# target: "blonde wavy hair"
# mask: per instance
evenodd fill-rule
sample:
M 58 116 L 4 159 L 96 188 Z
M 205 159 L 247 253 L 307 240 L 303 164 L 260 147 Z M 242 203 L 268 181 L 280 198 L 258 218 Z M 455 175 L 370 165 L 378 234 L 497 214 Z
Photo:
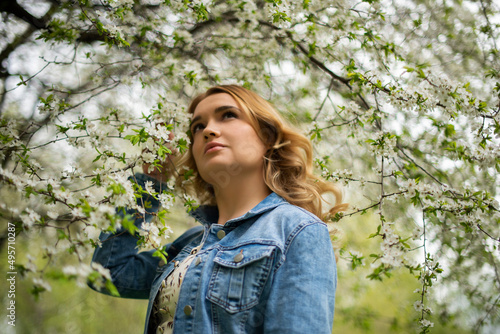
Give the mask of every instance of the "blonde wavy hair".
M 188 113 L 193 114 L 199 103 L 208 96 L 222 93 L 226 93 L 232 96 L 239 106 L 241 110 L 249 116 L 250 123 L 260 138 L 270 149 L 265 153 L 263 177 L 266 184 L 269 188 L 292 204 L 301 207 L 314 214 L 325 222 L 338 212 L 345 210 L 347 205 L 342 203 L 342 194 L 339 188 L 334 184 L 327 182 L 313 174 L 313 165 L 312 146 L 310 141 L 291 126 L 273 107 L 270 103 L 255 93 L 243 87 L 235 85 L 223 85 L 213 87 L 194 98 L 188 109 Z M 180 165 L 188 168 L 181 168 L 177 170 L 192 170 L 196 173 L 192 181 L 186 184 L 186 174 L 180 174 L 177 181 L 189 186 L 188 191 L 196 195 L 202 204 L 216 205 L 212 187 L 202 179 L 198 172 L 192 153 L 192 145 L 189 150 L 180 161 Z M 330 209 L 323 212 L 324 196 L 327 192 L 335 196 L 335 205 L 329 205 Z M 191 140 L 193 135 L 189 134 Z

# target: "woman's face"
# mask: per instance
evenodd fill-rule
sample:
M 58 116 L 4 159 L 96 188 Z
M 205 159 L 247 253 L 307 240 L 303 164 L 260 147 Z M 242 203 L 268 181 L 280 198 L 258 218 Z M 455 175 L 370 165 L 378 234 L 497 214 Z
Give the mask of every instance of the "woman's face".
M 232 96 L 226 93 L 218 93 L 207 97 L 198 104 L 194 111 L 190 128 L 193 137 L 192 152 L 199 174 L 205 182 L 213 185 L 224 186 L 228 184 L 233 177 L 245 177 L 259 173 L 262 177 L 263 165 L 263 157 L 267 149 L 250 123 L 247 115 L 241 110 Z

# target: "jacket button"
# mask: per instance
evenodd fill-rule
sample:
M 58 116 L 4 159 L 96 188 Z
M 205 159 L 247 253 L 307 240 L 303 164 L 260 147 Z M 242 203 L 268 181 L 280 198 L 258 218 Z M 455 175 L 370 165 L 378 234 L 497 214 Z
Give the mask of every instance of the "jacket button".
M 162 259 L 161 261 L 160 259 L 159 266 L 164 266 L 165 265 L 165 261 Z
M 186 305 L 184 308 L 184 311 L 185 315 L 189 316 L 190 314 L 191 316 L 192 311 L 192 307 L 190 305 Z
M 241 252 L 236 255 L 233 260 L 234 260 L 234 262 L 238 263 L 242 261 L 244 257 L 242 250 Z
M 217 236 L 220 240 L 224 238 L 226 235 L 225 231 L 223 230 L 221 230 L 217 232 Z

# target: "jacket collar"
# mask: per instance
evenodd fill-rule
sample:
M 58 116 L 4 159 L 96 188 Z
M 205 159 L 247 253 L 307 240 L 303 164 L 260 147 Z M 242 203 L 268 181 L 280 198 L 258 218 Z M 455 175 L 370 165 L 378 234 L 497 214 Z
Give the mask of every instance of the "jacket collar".
M 288 202 L 280 196 L 273 192 L 256 205 L 256 206 L 240 217 L 234 218 L 226 222 L 225 227 L 235 227 L 240 224 L 240 222 L 265 212 L 271 210 L 280 205 Z M 188 213 L 194 218 L 203 224 L 209 226 L 217 223 L 219 215 L 217 206 L 202 205 L 198 208 Z

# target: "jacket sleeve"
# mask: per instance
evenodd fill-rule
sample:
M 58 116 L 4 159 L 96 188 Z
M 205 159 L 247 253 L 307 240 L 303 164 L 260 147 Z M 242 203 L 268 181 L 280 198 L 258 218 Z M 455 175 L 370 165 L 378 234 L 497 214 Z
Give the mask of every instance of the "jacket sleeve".
M 110 269 L 111 279 L 121 297 L 140 299 L 147 299 L 153 282 L 160 259 L 152 255 L 156 250 L 139 252 L 137 246 L 137 237 L 131 234 L 125 229 L 121 228 L 114 233 L 108 233 L 102 232 L 99 238 L 103 246 L 95 248 L 92 261 L 100 264 L 105 268 Z M 181 249 L 195 237 L 199 235 L 202 229 L 202 225 L 189 230 L 172 243 L 166 245 L 166 250 L 169 255 L 169 259 L 174 258 Z M 143 215 L 137 215 L 135 210 L 127 209 L 126 214 L 136 217 L 134 223 L 139 229 L 144 220 L 151 221 L 153 215 L 151 213 L 158 211 L 159 207 L 159 202 L 153 197 L 148 195 L 144 195 L 136 201 L 140 205 L 146 201 L 151 202 L 151 207 L 146 210 L 145 218 Z M 135 178 L 138 184 L 144 188 L 145 181 L 152 181 L 154 185 L 155 191 L 160 192 L 161 188 L 165 186 L 149 176 L 142 174 L 136 174 Z M 103 287 L 101 290 L 96 290 L 92 284 L 88 284 L 91 288 L 102 293 L 110 295 L 110 291 Z
M 337 283 L 335 258 L 329 234 L 326 226 L 321 223 L 312 223 L 304 227 L 299 231 L 286 243 L 290 245 L 285 250 L 283 262 L 275 272 L 265 312 L 264 327 L 264 333 L 332 333 L 336 287 Z

